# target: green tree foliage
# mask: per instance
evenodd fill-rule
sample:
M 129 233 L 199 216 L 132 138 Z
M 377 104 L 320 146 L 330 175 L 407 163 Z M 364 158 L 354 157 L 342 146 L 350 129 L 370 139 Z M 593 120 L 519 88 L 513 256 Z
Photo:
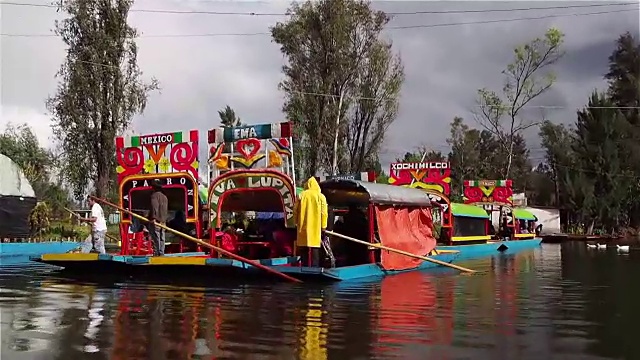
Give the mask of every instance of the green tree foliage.
M 56 159 L 51 152 L 40 146 L 37 138 L 29 126 L 24 124 L 17 126 L 9 125 L 0 136 L 0 153 L 5 155 L 12 159 L 21 169 L 32 186 L 36 196 L 40 201 L 44 201 L 48 203 L 51 210 L 58 212 L 68 203 L 67 194 L 59 184 L 53 181 L 57 174 L 55 172 L 57 165 Z
M 452 147 L 448 157 L 452 171 L 452 193 L 463 193 L 463 180 L 495 179 L 493 180 L 504 179 L 504 172 L 505 160 L 508 156 L 507 150 L 503 145 L 500 139 L 489 131 L 470 128 L 461 117 L 455 117 L 451 124 L 450 135 L 446 142 Z M 515 191 L 524 191 L 531 171 L 531 166 L 528 158 L 529 154 L 525 140 L 520 134 L 515 134 L 511 151 L 513 160 L 511 176 L 507 178 L 513 180 Z
M 347 163 L 350 172 L 357 172 L 365 168 L 366 164 L 376 157 L 384 140 L 386 132 L 391 124 L 396 119 L 399 102 L 399 94 L 404 78 L 404 70 L 399 57 L 393 55 L 390 42 L 378 41 L 370 49 L 365 58 L 359 75 L 354 82 L 354 90 L 357 97 L 347 116 L 344 135 L 347 148 Z
M 575 140 L 573 146 L 576 162 L 582 172 L 590 174 L 589 181 L 593 188 L 593 201 L 585 202 L 582 206 L 590 211 L 589 216 L 593 219 L 597 219 L 606 230 L 611 230 L 618 227 L 630 188 L 633 184 L 629 180 L 632 175 L 626 168 L 626 160 L 630 155 L 628 148 L 623 145 L 630 135 L 630 125 L 620 110 L 613 108 L 613 103 L 603 94 L 593 93 L 589 101 L 588 107 L 578 112 L 578 117 L 575 128 Z
M 279 85 L 285 93 L 284 113 L 295 122 L 296 162 L 304 173 L 302 177 L 315 174 L 321 171 L 332 172 L 361 171 L 376 157 L 386 130 L 396 116 L 399 91 L 404 76 L 400 59 L 392 55 L 390 43 L 380 39 L 380 35 L 389 18 L 385 13 L 373 10 L 368 2 L 357 0 L 324 0 L 315 2 L 294 3 L 288 11 L 291 15 L 289 21 L 277 23 L 271 30 L 273 41 L 279 45 L 287 60 L 283 70 L 285 78 Z
M 13 160 L 22 170 L 25 175 L 36 191 L 36 186 L 40 184 L 44 184 L 48 183 L 51 168 L 54 164 L 54 157 L 50 152 L 41 147 L 36 136 L 28 125 L 24 124 L 16 126 L 10 124 L 5 129 L 4 133 L 0 135 L 0 152 Z M 39 198 L 42 193 L 35 193 Z
M 640 137 L 637 107 L 640 101 L 639 83 L 640 61 L 640 45 L 630 34 L 623 34 L 617 41 L 617 47 L 609 58 L 609 70 L 605 77 L 610 82 L 606 93 L 593 92 L 586 107 L 578 112 L 575 125 L 569 128 L 547 122 L 542 125 L 540 133 L 543 147 L 546 151 L 546 159 L 538 171 L 546 176 L 546 190 L 541 189 L 542 182 L 536 186 L 538 200 L 556 205 L 569 211 L 570 222 L 582 232 L 592 233 L 594 228 L 608 232 L 622 231 L 628 227 L 638 228 L 640 223 L 640 159 L 638 141 Z M 554 197 L 559 200 L 542 199 L 541 192 L 549 193 L 549 183 L 553 183 Z
M 236 114 L 234 110 L 228 105 L 224 109 L 217 111 L 221 121 L 221 125 L 224 127 L 234 127 L 243 125 L 240 119 Z
M 514 60 L 502 72 L 505 78 L 502 94 L 486 89 L 479 89 L 478 94 L 479 109 L 475 114 L 477 122 L 497 139 L 505 155 L 501 178 L 510 178 L 513 161 L 516 151 L 522 151 L 515 148 L 521 140 L 517 140 L 522 131 L 537 125 L 539 122 L 520 114 L 524 108 L 550 88 L 555 81 L 555 74 L 548 69 L 562 57 L 563 53 L 561 49 L 564 36 L 558 29 L 552 28 L 547 31 L 544 37 L 535 39 L 514 49 Z
M 157 89 L 157 82 L 143 83 L 137 61 L 136 30 L 127 24 L 127 17 L 134 0 L 67 0 L 58 2 L 59 11 L 65 11 L 69 16 L 56 24 L 56 33 L 67 46 L 66 59 L 57 75 L 60 81 L 56 94 L 47 101 L 55 122 L 54 132 L 61 146 L 61 169 L 65 179 L 71 186 L 76 197 L 80 198 L 92 183 L 99 197 L 105 196 L 109 192 L 110 180 L 115 179 L 115 138 L 129 126 L 134 115 L 143 111 L 146 105 L 148 92 Z
M 402 158 L 397 158 L 395 162 L 428 162 L 447 161 L 446 157 L 439 151 L 433 150 L 425 146 L 421 146 L 413 152 L 406 152 Z
M 617 41 L 617 47 L 609 58 L 610 65 L 609 70 L 605 77 L 609 82 L 608 94 L 611 100 L 616 106 L 625 107 L 625 109 L 621 109 L 631 124 L 636 125 L 640 125 L 640 116 L 639 118 L 640 106 L 640 42 L 627 32 L 619 37 Z
M 576 166 L 572 154 L 573 134 L 564 124 L 555 124 L 550 121 L 546 121 L 541 124 L 539 134 L 542 146 L 545 151 L 545 158 L 543 162 L 537 166 L 532 179 L 535 199 L 532 199 L 531 203 L 546 206 L 562 206 L 568 204 L 569 200 L 566 192 L 567 182 L 569 178 L 569 171 Z

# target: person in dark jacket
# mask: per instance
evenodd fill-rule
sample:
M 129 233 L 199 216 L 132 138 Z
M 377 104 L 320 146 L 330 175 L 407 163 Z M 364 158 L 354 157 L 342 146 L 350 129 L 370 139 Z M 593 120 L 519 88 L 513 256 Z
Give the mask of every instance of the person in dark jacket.
M 151 196 L 151 201 L 149 215 L 150 222 L 148 228 L 153 241 L 152 242 L 154 250 L 154 256 L 163 256 L 165 247 L 165 230 L 155 224 L 159 224 L 166 225 L 168 214 L 168 199 L 162 192 L 162 183 L 158 180 L 154 180 L 152 184 L 153 192 Z

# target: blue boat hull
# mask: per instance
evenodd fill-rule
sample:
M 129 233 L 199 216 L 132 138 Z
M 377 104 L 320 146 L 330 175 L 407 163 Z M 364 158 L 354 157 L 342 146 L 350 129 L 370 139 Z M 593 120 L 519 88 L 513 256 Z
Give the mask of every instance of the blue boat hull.
M 453 250 L 461 252 L 457 260 L 471 259 L 475 259 L 494 255 L 500 252 L 512 253 L 524 250 L 533 249 L 541 246 L 542 238 L 535 238 L 533 239 L 491 242 L 483 244 L 462 245 L 456 246 L 438 246 L 435 250 Z
M 48 254 L 30 258 L 34 261 L 64 268 L 64 272 L 71 273 L 85 277 L 97 277 L 103 275 L 133 277 L 137 279 L 148 278 L 159 278 L 164 279 L 182 277 L 198 278 L 214 280 L 225 279 L 240 279 L 263 278 L 271 275 L 256 267 L 233 259 L 210 258 L 201 253 L 184 253 L 160 257 L 86 254 L 68 254 L 58 255 Z M 298 256 L 258 260 L 261 264 L 278 271 L 303 280 L 324 281 L 342 281 L 380 277 L 411 271 L 415 271 L 443 267 L 439 265 L 425 260 L 417 268 L 396 271 L 392 270 L 384 270 L 379 264 L 366 264 L 354 266 L 336 268 L 302 267 L 296 265 L 299 261 Z M 458 257 L 459 253 L 455 252 L 448 252 L 431 257 L 449 264 Z
M 363 279 L 381 277 L 402 273 L 413 271 L 417 271 L 444 267 L 433 262 L 423 261 L 418 267 L 406 270 L 385 270 L 378 264 L 367 264 L 335 268 L 303 267 L 276 267 L 277 270 L 297 278 L 325 278 L 325 280 L 342 281 L 358 280 Z M 460 254 L 456 252 L 450 252 L 429 257 L 447 263 L 452 263 Z
M 22 258 L 26 261 L 28 261 L 28 257 L 33 256 L 37 256 L 45 254 L 62 254 L 70 251 L 81 245 L 77 242 L 69 242 L 49 241 L 51 242 L 29 243 L 0 243 L 0 258 L 3 262 L 7 261 L 15 262 L 16 259 Z M 8 259 L 10 258 L 17 258 L 15 259 Z

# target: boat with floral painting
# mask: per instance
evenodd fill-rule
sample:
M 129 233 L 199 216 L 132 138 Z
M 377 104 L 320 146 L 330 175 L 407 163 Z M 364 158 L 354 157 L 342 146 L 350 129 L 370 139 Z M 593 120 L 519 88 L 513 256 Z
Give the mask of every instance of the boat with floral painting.
M 116 206 L 121 212 L 121 251 L 116 254 L 46 254 L 32 260 L 63 267 L 67 273 L 96 275 L 101 274 L 159 278 L 204 276 L 208 279 L 244 279 L 277 273 L 287 278 L 337 281 L 379 276 L 440 266 L 436 263 L 390 253 L 376 248 L 379 244 L 399 247 L 421 256 L 431 254 L 436 243 L 432 235 L 431 200 L 423 191 L 353 180 L 336 179 L 320 182 L 332 212 L 330 224 L 339 223 L 336 218 L 360 223 L 349 223 L 350 234 L 371 244 L 350 246 L 348 241 L 334 239 L 336 258 L 330 250 L 327 261 L 316 267 L 303 266 L 296 254 L 294 208 L 297 193 L 293 156 L 292 123 L 287 122 L 211 129 L 207 134 L 209 153 L 207 172 L 210 180 L 206 200 L 198 189 L 198 131 L 158 134 L 116 139 L 120 204 L 102 203 Z M 169 241 L 164 256 L 152 256 L 151 238 L 135 224 L 148 205 L 153 181 L 161 181 L 163 193 L 168 197 L 170 218 L 185 214 L 179 231 L 185 235 Z M 447 264 L 457 258 L 458 252 L 453 250 L 434 255 L 432 260 Z
M 480 257 L 492 255 L 499 251 L 516 251 L 538 247 L 542 241 L 533 234 L 522 230 L 524 225 L 528 229 L 535 228 L 535 217 L 530 212 L 513 206 L 512 197 L 513 193 L 511 180 L 487 181 L 464 181 L 464 203 L 450 202 L 451 168 L 449 162 L 439 162 L 404 162 L 391 164 L 389 183 L 398 186 L 422 189 L 430 198 L 434 207 L 434 217 L 439 223 L 440 229 L 438 250 L 457 250 L 461 252 L 459 259 Z M 502 214 L 501 219 L 505 220 L 503 228 L 511 231 L 495 232 L 492 223 L 492 214 L 497 211 Z

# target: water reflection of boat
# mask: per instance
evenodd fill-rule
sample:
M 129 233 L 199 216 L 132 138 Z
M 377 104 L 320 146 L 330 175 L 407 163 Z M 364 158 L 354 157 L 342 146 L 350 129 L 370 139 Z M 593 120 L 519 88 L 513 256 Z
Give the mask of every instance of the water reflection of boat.
M 433 277 L 429 274 L 421 273 L 409 273 L 384 279 L 380 285 L 380 299 L 376 323 L 377 338 L 374 342 L 375 346 L 374 353 L 380 353 L 384 357 L 397 356 L 401 358 L 410 358 L 415 355 L 414 350 L 402 347 L 406 345 L 422 344 L 426 346 L 421 353 L 421 358 L 428 358 L 433 357 L 441 359 L 446 358 L 443 348 L 451 344 L 453 329 L 453 278 L 445 276 L 441 277 Z

